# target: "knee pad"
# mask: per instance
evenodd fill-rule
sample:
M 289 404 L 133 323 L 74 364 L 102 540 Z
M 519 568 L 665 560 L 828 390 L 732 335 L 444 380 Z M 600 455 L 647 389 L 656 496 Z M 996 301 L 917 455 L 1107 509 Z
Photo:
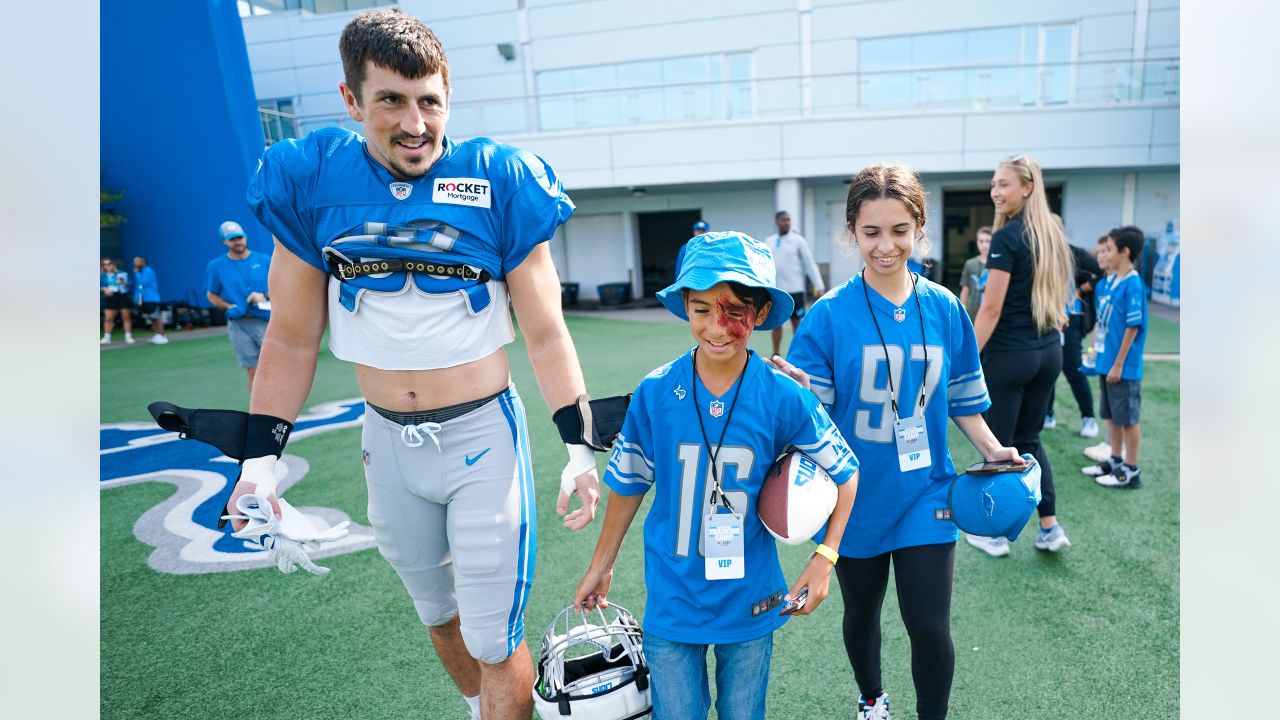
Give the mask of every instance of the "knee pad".
M 409 569 L 392 565 L 395 569 L 413 600 L 415 609 L 422 623 L 429 627 L 435 627 L 445 624 L 458 614 L 459 610 L 454 590 L 452 569 L 449 565 L 420 569 Z
M 479 662 L 492 665 L 500 663 L 508 659 L 523 640 L 523 619 L 518 621 L 513 634 L 509 636 L 491 624 L 484 625 L 479 630 L 469 626 L 464 617 L 461 627 L 462 638 L 469 654 Z

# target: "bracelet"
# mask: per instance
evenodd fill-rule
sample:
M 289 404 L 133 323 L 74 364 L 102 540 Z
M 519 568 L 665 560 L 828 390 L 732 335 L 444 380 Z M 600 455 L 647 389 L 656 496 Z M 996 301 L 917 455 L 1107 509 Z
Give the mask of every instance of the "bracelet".
M 828 560 L 834 565 L 836 564 L 839 558 L 838 552 L 825 544 L 818 544 L 814 552 L 814 555 L 819 555 Z

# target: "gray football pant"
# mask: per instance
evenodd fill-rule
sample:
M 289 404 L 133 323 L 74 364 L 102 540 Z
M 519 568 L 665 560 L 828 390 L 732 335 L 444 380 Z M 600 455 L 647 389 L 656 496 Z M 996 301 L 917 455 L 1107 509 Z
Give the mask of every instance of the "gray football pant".
M 496 399 L 464 415 L 445 422 L 402 426 L 367 408 L 363 430 L 369 518 L 380 551 L 401 578 L 424 625 L 437 627 L 459 614 L 462 637 L 471 656 L 485 663 L 499 663 L 511 655 L 523 639 L 523 616 L 534 574 L 536 518 L 531 460 L 524 408 L 514 388 L 509 388 Z

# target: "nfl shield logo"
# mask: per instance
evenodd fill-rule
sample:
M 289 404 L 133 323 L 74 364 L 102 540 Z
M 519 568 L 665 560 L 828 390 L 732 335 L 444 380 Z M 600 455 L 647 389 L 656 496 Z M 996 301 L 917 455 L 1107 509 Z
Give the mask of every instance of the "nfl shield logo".
M 722 401 L 711 400 L 709 409 L 711 417 L 720 417 L 724 411 L 724 405 Z
M 410 196 L 413 190 L 413 186 L 411 184 L 402 182 L 395 182 L 388 185 L 393 196 L 398 200 L 403 200 Z
M 899 322 L 903 322 L 905 319 L 905 309 L 900 307 L 895 309 L 893 314 L 895 321 Z

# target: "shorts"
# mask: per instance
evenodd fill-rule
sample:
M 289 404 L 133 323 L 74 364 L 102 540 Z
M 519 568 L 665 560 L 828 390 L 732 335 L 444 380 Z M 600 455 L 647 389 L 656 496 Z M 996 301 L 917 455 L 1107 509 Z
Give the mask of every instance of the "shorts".
M 141 314 L 144 318 L 151 319 L 155 318 L 157 315 L 159 304 L 158 302 L 142 302 L 140 306 L 141 308 Z
M 117 293 L 110 295 L 100 295 L 100 310 L 129 310 L 132 308 L 131 299 L 127 293 Z
M 1107 420 L 1111 420 L 1119 426 L 1129 426 L 1138 424 L 1140 420 L 1141 398 L 1141 380 L 1122 380 L 1116 384 L 1108 383 L 1103 375 L 1100 384 L 1100 417 Z
M 240 366 L 245 369 L 251 369 L 256 368 L 268 322 L 262 319 L 250 317 L 227 320 L 228 334 Z
M 803 291 L 796 293 L 789 293 L 794 302 L 793 311 L 790 318 L 797 320 L 801 319 L 806 314 L 806 307 L 805 305 L 806 295 Z
M 529 598 L 534 572 L 536 521 L 532 467 L 524 409 L 515 388 L 509 388 L 488 403 L 446 422 L 404 426 L 366 408 L 363 432 L 363 456 L 368 493 L 368 515 L 380 552 L 400 577 L 423 624 L 433 628 L 459 616 L 462 637 L 471 657 L 490 664 L 506 660 L 524 640 L 523 614 Z

